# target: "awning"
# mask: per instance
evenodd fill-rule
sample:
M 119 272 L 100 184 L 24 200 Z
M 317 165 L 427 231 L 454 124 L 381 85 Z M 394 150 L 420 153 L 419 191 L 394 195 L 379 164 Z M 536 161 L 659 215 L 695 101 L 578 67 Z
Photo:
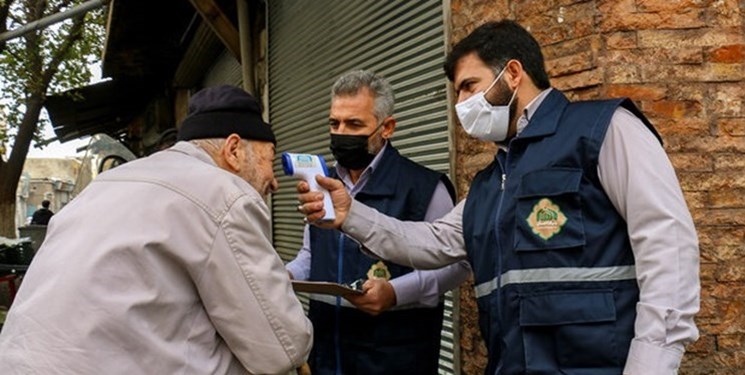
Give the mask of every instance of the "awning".
M 45 104 L 58 139 L 62 142 L 98 133 L 105 133 L 119 139 L 133 119 L 144 111 L 148 101 L 166 88 L 185 49 L 184 43 L 198 25 L 194 21 L 199 18 L 189 1 L 176 1 L 127 0 L 110 2 L 110 6 L 105 50 L 102 67 L 103 75 L 112 79 L 47 97 Z
M 56 134 L 60 142 L 64 142 L 97 133 L 105 133 L 117 138 L 134 118 L 143 111 L 149 97 L 142 85 L 131 83 L 127 84 L 120 81 L 106 81 L 67 91 L 61 94 L 47 97 L 45 105 Z

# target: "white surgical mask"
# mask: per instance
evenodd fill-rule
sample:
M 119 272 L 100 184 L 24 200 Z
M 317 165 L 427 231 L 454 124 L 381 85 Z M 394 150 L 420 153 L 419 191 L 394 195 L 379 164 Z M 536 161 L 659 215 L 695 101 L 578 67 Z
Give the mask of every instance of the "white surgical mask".
M 512 98 L 506 105 L 494 106 L 489 103 L 485 98 L 485 93 L 489 91 L 499 80 L 507 69 L 505 67 L 487 89 L 474 95 L 460 103 L 456 104 L 456 112 L 461 124 L 466 132 L 471 136 L 486 141 L 500 142 L 506 139 L 509 127 L 510 113 L 509 108 L 516 95 L 517 89 L 513 92 Z

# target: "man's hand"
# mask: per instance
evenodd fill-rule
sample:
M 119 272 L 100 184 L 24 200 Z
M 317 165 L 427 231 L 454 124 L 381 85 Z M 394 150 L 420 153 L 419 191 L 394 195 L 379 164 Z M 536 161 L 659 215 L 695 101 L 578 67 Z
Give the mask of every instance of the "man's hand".
M 363 285 L 364 294 L 358 295 L 348 295 L 345 298 L 359 309 L 371 315 L 375 316 L 387 310 L 396 304 L 396 295 L 391 283 L 383 279 L 368 279 Z
M 318 175 L 316 179 L 319 185 L 325 188 L 330 192 L 334 207 L 323 207 L 323 193 L 316 191 L 310 191 L 307 182 L 301 180 L 297 185 L 297 190 L 299 194 L 299 200 L 301 204 L 298 207 L 298 211 L 304 215 L 307 222 L 322 228 L 330 228 L 339 229 L 346 218 L 351 206 L 352 199 L 344 187 L 342 182 L 338 180 Z M 334 209 L 336 218 L 333 222 L 325 221 L 321 221 L 325 214 L 325 209 Z

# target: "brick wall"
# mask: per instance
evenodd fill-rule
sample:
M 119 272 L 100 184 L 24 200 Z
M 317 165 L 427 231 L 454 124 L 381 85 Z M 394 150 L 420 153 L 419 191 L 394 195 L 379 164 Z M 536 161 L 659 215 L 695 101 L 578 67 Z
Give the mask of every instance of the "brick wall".
M 451 0 L 451 23 L 453 43 L 485 21 L 508 17 L 528 27 L 541 44 L 553 86 L 563 90 L 573 99 L 628 96 L 643 110 L 663 136 L 666 150 L 675 167 L 696 225 L 700 238 L 702 295 L 701 311 L 697 318 L 701 338 L 689 347 L 680 374 L 741 374 L 745 365 L 745 104 L 745 0 L 597 0 L 593 1 L 561 0 Z M 464 374 L 481 374 L 485 363 L 485 351 L 479 335 L 472 286 L 462 288 L 462 368 Z M 494 146 L 471 140 L 459 127 L 456 131 L 456 183 L 462 198 L 466 196 L 469 184 L 475 173 L 491 161 L 495 152 Z

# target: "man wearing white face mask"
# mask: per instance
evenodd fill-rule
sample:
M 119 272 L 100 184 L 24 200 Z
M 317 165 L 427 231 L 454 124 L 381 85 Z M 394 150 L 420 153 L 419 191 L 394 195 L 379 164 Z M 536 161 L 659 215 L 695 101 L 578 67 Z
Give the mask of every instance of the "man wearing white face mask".
M 497 142 L 504 141 L 508 135 L 511 106 L 517 93 L 517 89 L 514 90 L 509 102 L 503 105 L 492 105 L 486 98 L 486 93 L 490 93 L 500 79 L 504 74 L 506 70 L 506 66 L 483 92 L 476 93 L 469 98 L 459 102 L 456 106 L 456 111 L 459 119 L 466 132 L 473 137 L 487 141 L 493 141 Z
M 698 332 L 693 319 L 699 308 L 699 258 L 696 232 L 673 169 L 662 148 L 659 136 L 647 119 L 628 99 L 570 103 L 562 93 L 550 87 L 539 45 L 525 29 L 510 20 L 484 24 L 454 46 L 445 64 L 446 75 L 454 84 L 458 99 L 456 110 L 464 129 L 472 135 L 499 145 L 494 162 L 475 176 L 466 200 L 458 204 L 450 214 L 432 224 L 398 222 L 356 202 L 352 203 L 332 180 L 319 178 L 321 184 L 332 191 L 337 226 L 378 257 L 418 267 L 436 267 L 468 257 L 474 272 L 482 335 L 490 352 L 486 374 L 631 374 L 668 375 L 677 373 L 685 345 L 697 339 Z M 322 199 L 301 183 L 298 187 L 306 219 L 313 223 L 323 215 Z

